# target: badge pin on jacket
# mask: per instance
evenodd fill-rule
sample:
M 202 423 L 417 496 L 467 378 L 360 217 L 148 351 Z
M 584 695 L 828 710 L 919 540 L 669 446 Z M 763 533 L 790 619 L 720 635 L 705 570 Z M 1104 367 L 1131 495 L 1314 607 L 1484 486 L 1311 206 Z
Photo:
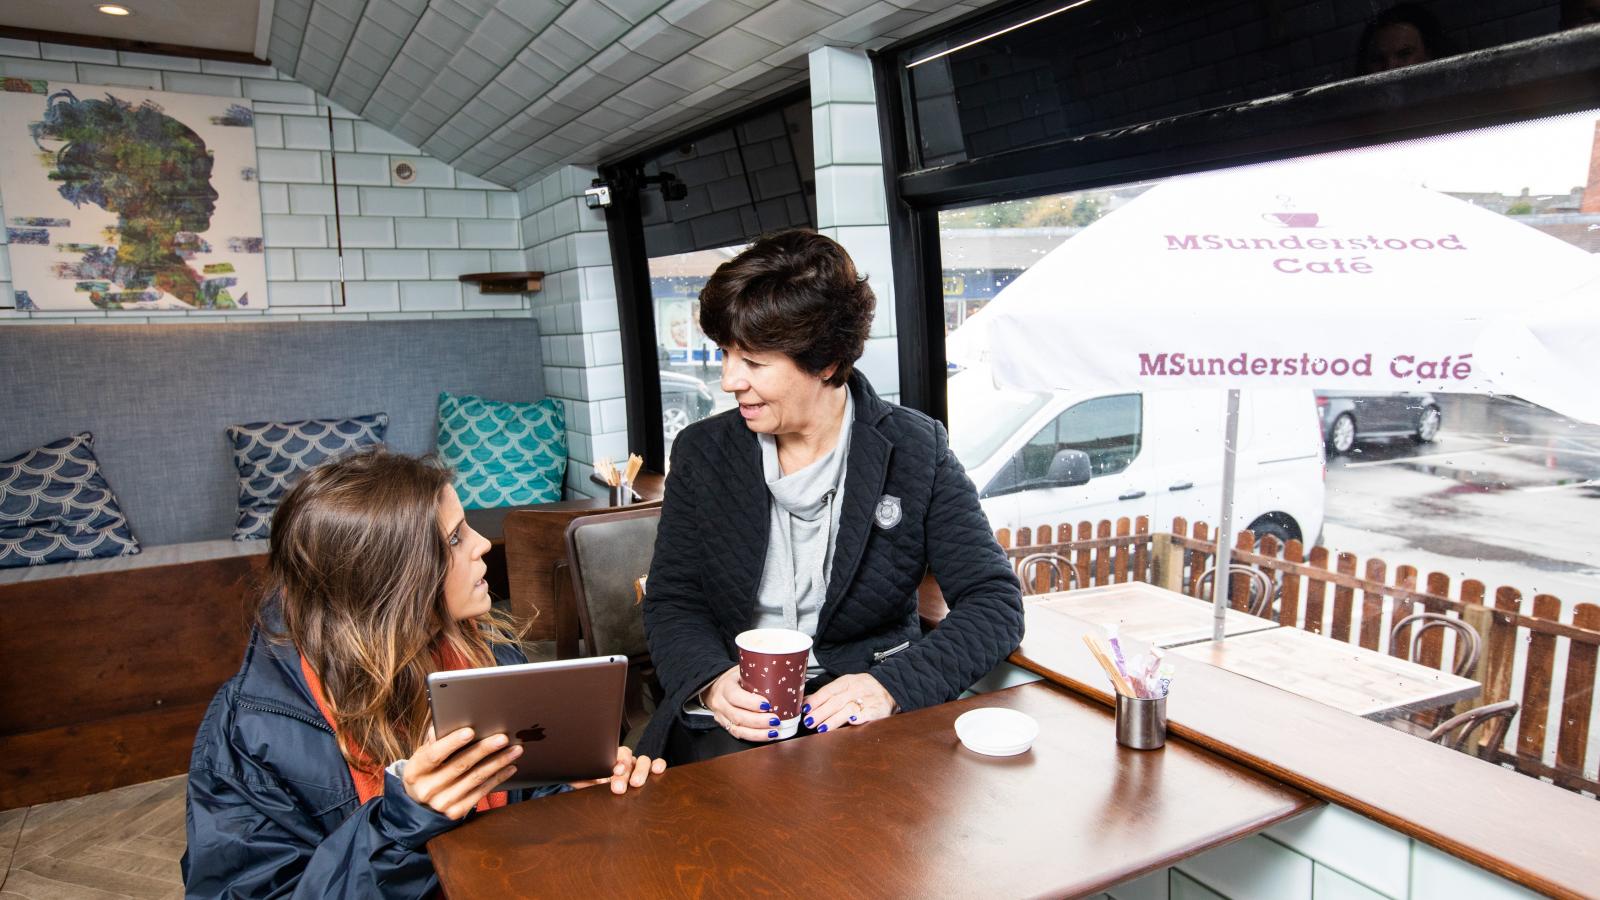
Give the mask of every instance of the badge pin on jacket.
M 900 498 L 885 494 L 879 499 L 874 512 L 874 516 L 877 526 L 885 530 L 894 528 L 901 520 L 902 514 Z

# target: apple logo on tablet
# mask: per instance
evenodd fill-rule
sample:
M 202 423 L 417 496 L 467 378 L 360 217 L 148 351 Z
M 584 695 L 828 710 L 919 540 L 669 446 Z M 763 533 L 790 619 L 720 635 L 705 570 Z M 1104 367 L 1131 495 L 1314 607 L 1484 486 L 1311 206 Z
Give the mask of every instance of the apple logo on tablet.
M 516 732 L 516 738 L 520 741 L 525 742 L 542 741 L 545 737 L 545 731 L 541 724 L 536 723 L 530 727 Z

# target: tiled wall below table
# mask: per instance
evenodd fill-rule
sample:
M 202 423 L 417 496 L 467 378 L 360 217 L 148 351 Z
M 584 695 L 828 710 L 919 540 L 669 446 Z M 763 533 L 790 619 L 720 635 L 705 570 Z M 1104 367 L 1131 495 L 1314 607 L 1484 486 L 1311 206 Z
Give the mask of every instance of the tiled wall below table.
M 1526 900 L 1540 895 L 1340 807 L 1329 805 L 1240 841 L 1191 857 L 1175 866 L 1112 888 L 1097 900 L 1369 900 Z

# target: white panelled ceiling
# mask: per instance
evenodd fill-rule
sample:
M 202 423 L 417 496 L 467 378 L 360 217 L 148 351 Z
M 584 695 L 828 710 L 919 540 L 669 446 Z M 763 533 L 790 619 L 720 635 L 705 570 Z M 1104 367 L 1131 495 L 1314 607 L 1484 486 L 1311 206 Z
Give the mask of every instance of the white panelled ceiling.
M 247 53 L 254 51 L 260 0 L 121 0 L 121 5 L 132 11 L 132 15 L 112 16 L 99 13 L 96 6 L 115 0 L 0 0 L 0 23 L 7 26 L 136 41 L 193 46 Z
M 964 14 L 988 0 L 500 0 L 275 0 L 267 54 L 275 67 L 460 170 L 509 186 L 522 186 L 560 163 L 597 163 L 680 132 L 807 80 L 807 54 L 822 45 L 875 48 Z

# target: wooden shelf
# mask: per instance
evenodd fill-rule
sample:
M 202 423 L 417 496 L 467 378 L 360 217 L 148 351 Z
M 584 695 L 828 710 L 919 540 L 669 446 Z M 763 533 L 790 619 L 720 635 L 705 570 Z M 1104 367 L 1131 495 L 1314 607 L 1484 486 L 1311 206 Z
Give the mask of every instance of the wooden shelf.
M 526 271 L 524 272 L 498 272 L 463 274 L 459 276 L 459 281 L 465 283 L 476 283 L 481 294 L 503 294 L 536 292 L 541 290 L 544 273 L 540 271 Z

